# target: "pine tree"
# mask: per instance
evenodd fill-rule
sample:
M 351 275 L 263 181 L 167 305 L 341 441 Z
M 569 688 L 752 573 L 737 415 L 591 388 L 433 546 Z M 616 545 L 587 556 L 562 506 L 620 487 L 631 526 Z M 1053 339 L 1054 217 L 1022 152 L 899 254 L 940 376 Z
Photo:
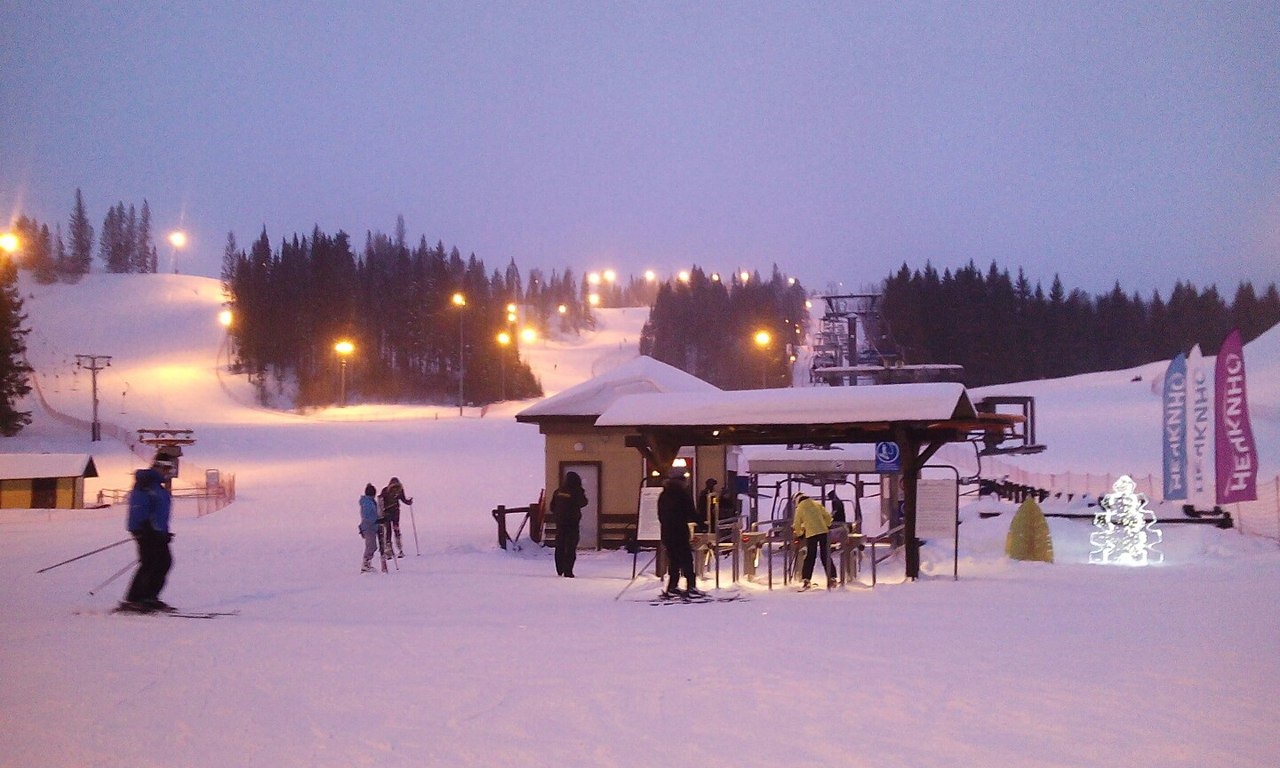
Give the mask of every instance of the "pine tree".
M 138 220 L 133 243 L 133 271 L 139 273 L 156 273 L 158 268 L 156 248 L 152 242 L 151 227 L 151 213 L 148 200 L 144 199 L 143 205 Z
M 243 255 L 238 248 L 234 232 L 229 230 L 223 256 L 220 276 L 224 292 L 229 295 L 232 293 L 232 287 L 235 276 L 236 266 L 239 260 Z
M 17 411 L 16 407 L 17 401 L 31 391 L 27 379 L 32 370 L 25 362 L 25 336 L 29 331 L 21 326 L 27 317 L 22 312 L 22 301 L 17 288 L 17 271 L 12 259 L 0 259 L 0 434 L 7 436 L 15 435 L 31 422 L 30 412 Z
M 75 204 L 68 225 L 68 234 L 70 238 L 70 246 L 68 270 L 68 274 L 79 275 L 87 274 L 91 268 L 94 239 L 94 229 L 90 223 L 85 207 L 81 190 L 77 188 L 75 196 Z

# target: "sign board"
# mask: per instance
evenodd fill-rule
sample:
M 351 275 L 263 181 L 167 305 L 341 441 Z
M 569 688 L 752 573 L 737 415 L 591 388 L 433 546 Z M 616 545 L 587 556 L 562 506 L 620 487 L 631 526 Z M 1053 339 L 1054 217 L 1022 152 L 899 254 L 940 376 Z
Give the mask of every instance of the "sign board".
M 925 539 L 953 538 L 956 534 L 957 492 L 956 480 L 950 478 L 934 479 L 918 479 L 916 536 Z
M 658 516 L 658 498 L 662 491 L 662 487 L 642 487 L 639 492 L 637 541 L 659 541 L 661 537 L 660 523 Z
M 900 449 L 897 443 L 892 441 L 877 442 L 875 448 L 875 471 L 879 473 L 896 473 L 901 471 L 901 460 Z

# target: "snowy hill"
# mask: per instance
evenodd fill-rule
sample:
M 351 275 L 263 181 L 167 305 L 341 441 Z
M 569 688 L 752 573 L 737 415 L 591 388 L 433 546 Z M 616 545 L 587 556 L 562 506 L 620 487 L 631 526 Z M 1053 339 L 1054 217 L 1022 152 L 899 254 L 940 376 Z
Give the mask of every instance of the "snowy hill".
M 1280 748 L 1269 698 L 1280 682 L 1277 613 L 1263 608 L 1280 598 L 1280 556 L 1273 542 L 1201 526 L 1169 526 L 1164 566 L 1138 570 L 1088 566 L 1088 524 L 1052 519 L 1057 565 L 1017 563 L 1002 556 L 1008 515 L 983 520 L 969 509 L 962 527 L 960 581 L 952 581 L 950 551 L 927 545 L 924 580 L 902 584 L 900 563 L 884 563 L 881 585 L 802 594 L 745 583 L 732 588 L 746 601 L 703 606 L 649 607 L 658 582 L 649 575 L 632 584 L 630 554 L 583 552 L 575 581 L 555 578 L 549 552 L 533 546 L 508 553 L 496 548 L 491 508 L 532 502 L 542 487 L 542 436 L 511 418 L 529 401 L 457 413 L 456 407 L 359 405 L 297 414 L 258 408 L 244 379 L 218 372 L 224 354 L 217 281 L 176 275 L 92 276 L 79 286 L 22 286 L 30 321 L 29 355 L 51 408 L 86 421 L 91 407 L 87 372 L 75 369 L 75 354 L 112 355 L 111 367 L 100 373 L 101 418 L 122 431 L 163 426 L 194 428 L 198 441 L 183 463 L 184 481 L 212 467 L 237 475 L 238 501 L 204 518 L 180 501 L 167 599 L 184 607 L 239 610 L 241 615 L 210 621 L 105 615 L 124 590 L 123 580 L 96 588 L 134 558 L 129 544 L 37 576 L 35 570 L 123 538 L 123 509 L 0 512 L 0 719 L 0 766 L 212 766 L 765 765 L 1271 765 Z M 1156 454 L 1151 380 L 1159 366 L 1033 385 L 1050 451 L 1034 460 L 1064 470 L 1149 463 Z M 635 356 L 644 310 L 602 312 L 599 332 L 523 350 L 550 396 Z M 408 555 L 390 575 L 359 574 L 356 498 L 367 481 L 381 486 L 396 474 L 415 501 L 405 532 Z M 103 476 L 88 489 L 125 487 L 140 459 L 115 440 L 89 443 L 87 427 L 55 419 L 32 400 L 36 423 L 2 450 L 91 452 Z M 1246 349 L 1255 430 L 1264 460 L 1275 462 L 1279 339 L 1275 330 Z M 1100 717 L 1141 711 L 1141 729 L 1100 727 Z

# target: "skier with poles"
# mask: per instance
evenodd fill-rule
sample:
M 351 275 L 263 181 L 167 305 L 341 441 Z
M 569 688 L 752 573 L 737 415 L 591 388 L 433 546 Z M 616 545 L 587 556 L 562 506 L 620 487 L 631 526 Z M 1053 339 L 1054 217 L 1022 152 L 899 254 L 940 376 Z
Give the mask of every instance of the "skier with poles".
M 372 557 L 378 546 L 378 532 L 380 527 L 378 515 L 377 502 L 375 498 L 376 487 L 370 483 L 365 486 L 364 494 L 359 498 L 360 523 L 358 529 L 364 541 L 363 562 L 361 572 L 372 572 Z M 382 561 L 382 569 L 386 571 L 385 554 Z
M 413 500 L 405 496 L 404 488 L 397 477 L 392 477 L 387 485 L 381 492 L 379 498 L 381 505 L 383 521 L 383 547 L 387 557 L 404 557 L 399 524 L 400 520 L 400 502 L 413 506 Z
M 135 472 L 135 483 L 130 493 L 127 527 L 137 543 L 139 560 L 139 565 L 125 598 L 118 606 L 117 611 L 134 613 L 173 612 L 177 610 L 158 598 L 172 565 L 170 543 L 173 537 L 169 527 L 172 500 L 166 482 L 174 468 L 173 459 L 158 452 L 152 466 Z

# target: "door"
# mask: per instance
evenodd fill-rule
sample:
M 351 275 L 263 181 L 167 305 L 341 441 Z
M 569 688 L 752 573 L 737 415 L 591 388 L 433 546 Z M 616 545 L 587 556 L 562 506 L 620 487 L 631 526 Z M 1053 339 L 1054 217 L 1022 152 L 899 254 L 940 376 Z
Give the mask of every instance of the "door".
M 57 478 L 37 478 L 32 480 L 32 509 L 52 509 L 57 507 Z
M 594 549 L 599 547 L 599 503 L 601 491 L 600 484 L 601 465 L 598 461 L 588 463 L 562 463 L 560 467 L 560 480 L 562 485 L 565 475 L 570 471 L 576 472 L 581 479 L 588 503 L 583 510 L 580 528 L 580 536 L 579 549 Z

